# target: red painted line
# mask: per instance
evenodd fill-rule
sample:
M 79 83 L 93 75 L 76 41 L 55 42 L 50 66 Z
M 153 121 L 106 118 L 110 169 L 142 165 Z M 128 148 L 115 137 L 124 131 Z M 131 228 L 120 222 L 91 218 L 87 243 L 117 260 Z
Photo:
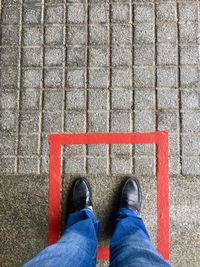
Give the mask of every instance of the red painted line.
M 165 259 L 169 259 L 169 203 L 168 180 L 168 131 L 161 131 L 163 132 L 143 133 L 99 133 L 55 134 L 51 134 L 48 136 L 50 147 L 50 161 L 49 184 L 49 220 L 48 243 L 51 244 L 55 243 L 59 239 L 60 233 L 60 222 L 61 212 L 60 208 L 61 173 L 60 169 L 61 161 L 61 145 L 72 144 L 70 145 L 77 144 L 157 144 L 157 226 L 157 249 L 162 254 Z M 98 254 L 98 259 L 109 259 L 109 247 L 99 247 Z
M 110 252 L 109 247 L 103 246 L 99 246 L 98 249 L 98 255 L 97 256 L 99 260 L 109 259 L 110 255 Z
M 169 259 L 169 201 L 168 178 L 168 135 L 167 133 L 158 141 L 157 148 L 157 249 L 165 259 Z
M 49 180 L 49 207 L 48 214 L 49 212 L 48 231 L 49 232 L 48 239 L 48 244 L 52 244 L 56 242 L 58 240 L 60 233 L 61 207 L 60 205 L 61 201 L 61 196 L 60 192 L 61 184 L 60 161 L 61 147 L 59 144 L 54 143 L 50 141 L 49 143 L 50 145 L 50 159 Z
M 49 140 L 56 143 L 61 145 L 68 144 L 134 144 L 142 144 L 152 144 L 156 144 L 156 142 L 159 138 L 161 132 L 154 132 L 152 133 L 89 133 L 86 134 L 84 133 L 55 134 L 50 134 L 49 136 Z

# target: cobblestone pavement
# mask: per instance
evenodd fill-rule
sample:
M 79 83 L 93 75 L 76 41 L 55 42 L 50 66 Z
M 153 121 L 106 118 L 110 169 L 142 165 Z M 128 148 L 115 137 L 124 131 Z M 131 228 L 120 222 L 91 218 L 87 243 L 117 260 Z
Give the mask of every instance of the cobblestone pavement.
M 47 227 L 47 213 L 40 212 L 47 209 L 48 147 L 47 134 L 54 132 L 146 132 L 168 129 L 170 134 L 169 163 L 171 204 L 170 208 L 171 228 L 171 261 L 175 267 L 191 266 L 198 267 L 200 260 L 199 198 L 200 152 L 200 30 L 200 2 L 189 0 L 172 1 L 164 0 L 125 0 L 121 1 L 87 0 L 1 0 L 0 105 L 0 169 L 1 185 L 4 191 L 4 201 L 1 210 L 5 215 L 2 228 L 3 242 L 0 248 L 6 248 L 3 252 L 2 266 L 17 266 L 46 245 Z M 93 145 L 87 146 L 63 146 L 63 169 L 64 179 L 63 186 L 66 190 L 71 176 L 81 174 L 89 175 L 93 188 L 99 195 L 96 199 L 97 212 L 103 219 L 105 211 L 97 205 L 103 197 L 104 204 L 109 206 L 112 189 L 118 180 L 122 179 L 124 174 L 135 174 L 140 177 L 145 194 L 144 207 L 144 215 L 155 242 L 156 217 L 148 212 L 155 209 L 155 192 L 151 194 L 151 189 L 155 188 L 156 160 L 154 145 Z

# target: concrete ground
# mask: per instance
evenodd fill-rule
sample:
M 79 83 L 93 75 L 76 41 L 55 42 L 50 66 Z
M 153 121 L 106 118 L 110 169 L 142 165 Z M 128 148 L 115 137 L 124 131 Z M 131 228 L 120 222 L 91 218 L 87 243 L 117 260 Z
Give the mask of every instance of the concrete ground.
M 49 158 L 47 136 L 53 132 L 146 132 L 167 129 L 169 133 L 170 214 L 171 244 L 170 262 L 176 267 L 198 267 L 200 260 L 200 110 L 200 56 L 199 52 L 200 36 L 200 2 L 191 0 L 136 0 L 132 1 L 76 0 L 1 0 L 0 105 L 0 167 L 1 203 L 0 210 L 2 215 L 0 231 L 1 241 L 1 266 L 19 266 L 47 245 L 48 171 L 48 162 Z M 102 222 L 100 237 L 100 244 L 108 244 L 110 236 L 110 225 L 118 188 L 125 175 L 134 174 L 138 176 L 141 182 L 143 191 L 143 200 L 142 214 L 154 242 L 156 243 L 156 164 L 155 147 L 151 145 L 93 145 L 87 146 L 63 146 L 62 181 L 62 224 L 64 223 L 66 211 L 66 196 L 73 179 L 79 175 L 87 175 L 93 187 L 95 211 Z M 99 261 L 98 266 L 108 266 L 106 261 Z

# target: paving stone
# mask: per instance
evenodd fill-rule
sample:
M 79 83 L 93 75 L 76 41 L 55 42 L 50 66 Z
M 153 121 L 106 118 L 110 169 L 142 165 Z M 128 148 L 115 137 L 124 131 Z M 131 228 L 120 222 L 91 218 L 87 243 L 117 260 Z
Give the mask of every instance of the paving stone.
M 200 154 L 200 136 L 188 135 L 182 135 L 181 139 L 182 149 L 182 153 L 185 157 L 185 155 L 194 156 L 199 156 Z
M 181 170 L 180 159 L 180 157 L 170 157 L 169 160 L 169 175 L 179 175 Z
M 150 88 L 154 87 L 155 79 L 154 75 L 155 69 L 152 67 L 147 67 L 143 68 L 137 67 L 138 68 L 134 68 L 134 78 L 133 76 L 134 82 L 134 87 L 143 88 Z
M 173 89 L 164 89 L 162 90 L 157 90 L 158 106 L 159 109 L 178 109 L 179 102 L 179 98 L 178 91 Z
M 16 89 L 18 86 L 18 72 L 16 67 L 8 67 L 0 70 L 0 86 L 1 88 L 12 89 Z
M 182 130 L 186 132 L 199 132 L 200 130 L 200 112 L 182 112 Z
M 160 65 L 176 65 L 177 63 L 177 49 L 176 44 L 171 44 L 163 45 L 161 44 L 157 46 L 157 63 Z
M 68 47 L 67 50 L 67 65 L 70 66 L 76 66 L 74 67 L 79 66 L 84 66 L 86 65 L 85 60 L 86 62 L 86 48 L 84 47 L 79 47 L 71 46 L 73 47 Z M 90 48 L 89 52 L 90 52 L 92 48 Z
M 0 156 L 0 170 L 1 174 L 11 174 L 15 172 L 15 158 L 9 158 Z
M 29 6 L 31 7 L 24 7 L 23 10 L 23 23 L 26 24 L 39 24 L 41 21 L 41 7 L 39 7 L 33 6 L 35 7 Z
M 44 38 L 45 40 L 45 44 L 52 45 L 62 45 L 64 41 L 63 28 L 63 26 L 61 25 L 56 26 L 52 25 L 53 26 L 46 26 L 45 29 L 45 34 Z
M 54 88 L 59 87 L 63 87 L 64 82 L 63 79 L 63 71 L 62 69 L 54 68 L 49 69 L 51 68 L 47 69 L 45 69 L 44 76 L 44 81 L 45 87 Z
M 132 91 L 122 89 L 124 90 L 112 90 L 111 97 L 111 108 L 114 109 L 131 109 L 132 107 L 132 100 L 133 102 L 132 95 Z
M 40 173 L 43 174 L 49 173 L 49 157 L 41 157 L 40 162 L 41 162 L 41 166 Z
M 83 109 L 83 110 L 86 109 L 86 92 L 85 90 L 75 89 L 66 92 L 66 109 Z
M 122 157 L 120 158 L 126 157 L 130 157 L 132 153 L 131 154 L 132 146 L 128 144 L 123 144 L 117 145 L 119 144 L 114 144 L 109 146 L 111 146 L 111 156 L 115 158 L 118 157 Z
M 42 26 L 35 26 L 33 27 L 23 27 L 22 32 L 22 41 L 23 45 L 32 46 L 41 45 L 42 43 L 42 37 L 41 32 L 42 34 L 41 27 Z M 33 37 L 34 35 L 34 39 Z
M 28 67 L 39 67 L 41 64 L 41 59 L 42 61 L 41 54 L 41 48 L 23 48 L 22 55 L 22 65 Z
M 187 157 L 183 157 L 182 160 L 182 169 L 183 175 L 200 175 L 200 160 L 199 156 L 188 157 L 187 155 Z
M 174 112 L 164 112 L 160 111 L 159 113 L 158 111 L 158 129 L 161 130 L 165 130 L 174 131 L 172 132 L 178 131 L 178 113 Z
M 18 65 L 19 57 L 18 59 L 19 51 L 17 48 L 8 47 L 2 48 L 4 47 L 0 48 L 0 62 L 1 66 L 16 66 Z
M 144 22 L 153 22 L 154 20 L 154 13 L 153 6 L 152 4 L 148 2 L 148 3 L 144 4 L 146 5 L 140 4 L 136 4 L 134 8 L 134 21 L 139 23 Z
M 162 23 L 157 25 L 157 39 L 158 43 L 176 43 L 177 41 L 177 30 L 176 23 Z
M 76 174 L 85 173 L 86 171 L 85 165 L 85 161 L 84 158 L 68 158 L 64 159 L 64 173 L 67 174 L 67 173 L 72 174 Z
M 187 44 L 191 42 L 193 43 L 197 43 L 198 37 L 198 28 L 196 22 L 191 21 L 187 21 L 185 22 L 180 22 L 179 24 L 180 38 L 180 42 L 183 43 L 187 43 Z
M 152 66 L 153 65 L 155 60 L 154 57 L 154 47 L 150 45 L 151 46 L 144 46 L 134 47 L 134 51 L 133 49 L 134 55 L 134 65 L 144 65 L 142 66 L 148 65 Z
M 66 81 L 67 87 L 74 88 L 84 88 L 85 86 L 85 70 L 83 69 L 68 69 L 66 73 Z
M 64 98 L 64 94 L 62 90 L 58 89 L 59 90 L 45 90 L 44 93 L 43 101 L 44 105 L 44 110 L 52 110 L 50 111 L 58 110 L 62 110 L 63 108 Z
M 6 6 L 6 5 L 10 6 L 11 5 L 15 5 L 20 3 L 20 0 L 2 0 L 2 5 Z
M 46 3 L 50 4 L 61 3 L 65 3 L 65 0 L 45 0 Z M 73 0 L 72 1 L 73 3 Z M 69 2 L 70 2 L 70 1 L 69 0 Z
M 64 52 L 63 54 L 63 49 L 61 48 L 46 48 L 45 51 L 45 57 L 44 61 L 46 66 L 62 66 L 63 64 L 64 59 L 63 56 Z
M 25 113 L 21 113 L 20 116 L 20 133 L 24 133 L 28 134 L 33 133 L 37 133 L 39 130 L 39 112 L 35 112 L 29 113 L 31 112 L 27 112 Z
M 200 83 L 199 74 L 200 76 L 200 69 L 197 67 L 191 67 L 185 66 L 180 68 L 180 83 L 181 87 L 185 88 L 198 87 L 199 87 Z
M 107 23 L 108 19 L 108 14 L 109 6 L 107 4 L 103 4 L 99 3 L 101 4 L 95 3 L 97 4 L 93 4 L 89 6 L 89 22 L 92 23 Z
M 44 112 L 43 115 L 43 126 L 42 124 L 43 131 L 48 133 L 51 132 L 62 132 L 62 112 Z
M 150 132 L 155 131 L 155 116 L 154 112 L 135 112 L 135 131 L 142 132 Z
M 39 163 L 38 159 L 32 158 L 21 158 L 20 156 L 19 161 L 19 172 L 23 174 L 37 174 L 38 172 L 38 167 Z
M 0 130 L 2 131 L 6 130 L 4 131 L 16 131 L 17 123 L 17 115 L 15 111 L 13 110 L 5 110 L 0 112 Z
M 2 25 L 1 28 L 1 45 L 18 45 L 19 43 L 19 28 L 18 26 L 10 25 Z
M 89 66 L 92 67 L 105 67 L 109 65 L 108 58 L 109 49 L 108 48 L 100 47 L 91 47 L 89 50 Z
M 91 45 L 106 45 L 108 42 L 108 27 L 100 24 L 96 25 L 94 25 L 89 27 L 89 41 Z M 85 28 L 84 31 L 85 33 Z
M 182 109 L 199 109 L 200 107 L 200 91 L 198 90 L 188 89 L 190 90 L 181 90 L 181 105 Z
M 40 92 L 35 90 L 25 90 L 20 93 L 21 100 L 20 103 L 20 108 L 23 110 L 39 110 L 40 102 Z
M 27 156 L 38 155 L 39 136 L 37 135 L 21 135 L 19 138 L 19 155 Z
M 104 89 L 96 89 L 92 90 L 89 90 L 88 93 L 88 109 L 91 110 L 107 110 L 108 108 L 108 99 L 109 91 Z
M 86 115 L 81 111 L 68 111 L 65 115 L 65 131 L 68 132 L 85 132 L 86 130 L 86 124 L 85 126 L 86 119 Z
M 41 152 L 43 157 L 49 157 L 49 148 L 48 137 L 48 133 L 46 134 L 42 133 L 41 136 Z
M 179 17 L 180 21 L 197 21 L 198 19 L 198 3 L 193 2 L 189 3 L 185 2 L 186 3 L 180 3 L 178 7 L 179 7 Z
M 35 4 L 40 3 L 43 1 L 41 0 L 24 0 L 24 3 L 31 4 Z M 14 1 L 15 1 L 16 0 L 14 0 Z
M 125 158 L 112 158 L 111 161 L 111 173 L 114 174 L 121 174 L 125 175 L 126 174 L 130 174 L 132 173 L 131 162 L 131 158 L 129 157 Z
M 91 174 L 104 174 L 108 173 L 107 160 L 107 158 L 98 158 L 94 157 L 96 158 L 88 158 L 88 173 Z
M 170 184 L 171 198 L 170 202 L 171 234 L 171 263 L 174 266 L 180 266 L 187 267 L 190 263 L 192 258 L 194 267 L 198 266 L 199 258 L 196 253 L 200 254 L 199 253 L 199 249 L 198 242 L 195 238 L 196 234 L 195 229 L 198 224 L 199 218 L 199 213 L 197 216 L 196 211 L 198 208 L 199 199 L 199 195 L 198 191 L 199 189 L 199 185 L 198 178 L 188 179 L 184 179 L 187 177 L 181 177 L 177 179 L 175 178 L 170 180 Z M 178 202 L 180 198 L 182 203 L 184 203 L 184 206 L 180 205 L 178 209 L 177 208 Z M 190 218 L 187 219 L 186 216 L 187 211 L 190 211 Z M 180 255 L 181 252 L 181 258 L 174 255 Z M 191 246 L 191 241 L 193 242 L 193 246 Z M 178 237 L 182 235 L 182 238 Z M 194 239 L 194 242 L 190 239 Z M 191 238 L 188 240 L 189 236 Z M 179 189 L 182 188 L 182 190 Z
M 88 154 L 89 156 L 104 157 L 106 158 L 108 154 L 108 145 L 98 145 L 100 144 L 96 145 L 95 144 L 93 145 L 88 145 Z
M 131 66 L 132 62 L 132 53 L 130 48 L 120 47 L 113 47 L 112 50 L 112 66 Z
M 166 2 L 168 3 L 158 3 L 156 7 L 156 16 L 157 20 L 162 22 L 165 21 L 175 21 L 177 20 L 176 7 L 176 3 L 170 3 Z
M 149 144 L 136 144 L 135 147 L 135 157 L 142 156 L 152 156 L 152 158 L 155 154 L 155 145 Z
M 131 69 L 129 68 L 125 68 L 121 69 L 113 68 L 112 70 L 112 74 L 111 78 L 112 82 L 112 87 L 115 88 L 127 88 L 131 87 Z
M 111 22 L 118 23 L 128 23 L 130 19 L 130 8 L 129 4 L 123 3 L 119 3 L 115 4 L 112 4 L 111 15 Z
M 17 107 L 17 92 L 15 91 L 1 91 L 0 94 L 0 109 L 16 109 Z
M 105 67 L 105 69 L 89 69 L 89 87 L 92 88 L 107 88 L 108 86 L 108 71 Z
M 131 39 L 131 27 L 128 25 L 113 25 L 111 28 L 111 36 L 112 44 L 117 45 L 130 45 L 132 40 Z
M 14 156 L 15 154 L 15 147 L 16 135 L 14 133 L 4 132 L 0 132 L 0 147 L 1 155 L 8 156 Z
M 135 159 L 134 164 L 135 162 L 135 172 L 140 175 L 155 175 L 155 165 L 154 158 L 142 156 L 138 157 L 138 155 Z
M 63 23 L 64 21 L 64 7 L 62 6 L 47 6 L 45 9 L 45 22 L 48 23 Z
M 150 109 L 154 109 L 155 107 L 155 92 L 151 90 L 143 90 L 139 89 L 141 90 L 135 90 L 134 95 L 135 100 L 134 101 L 135 104 L 134 105 L 135 110 L 141 110 Z
M 21 77 L 22 87 L 25 88 L 40 88 L 42 80 L 42 76 L 41 71 L 40 69 L 36 69 L 24 68 L 22 71 L 22 79 Z
M 85 45 L 87 41 L 86 38 L 86 27 L 81 25 L 75 26 L 69 25 L 67 29 L 66 43 L 72 45 Z
M 190 46 L 182 46 L 180 49 L 180 64 L 199 64 L 199 51 L 198 47 Z
M 134 27 L 134 42 L 137 44 L 145 44 L 154 43 L 154 24 L 150 23 L 142 23 L 140 24 L 136 24 Z
M 173 134 L 169 133 L 169 155 L 172 156 L 176 156 L 180 154 L 179 148 L 180 144 L 178 143 L 180 143 L 179 136 L 178 134 Z
M 120 111 L 113 111 L 111 114 L 111 131 L 114 132 L 127 132 L 131 131 L 131 114 L 130 112 Z
M 75 4 L 69 4 L 67 10 L 67 19 L 69 23 L 84 23 L 85 21 L 85 4 L 79 4 L 73 3 Z
M 86 156 L 86 145 L 65 145 L 63 148 L 63 153 L 64 157 L 75 157 Z
M 177 87 L 178 80 L 177 75 L 177 67 L 157 67 L 157 87 L 163 88 L 161 87 L 172 88 Z
M 108 130 L 108 112 L 96 111 L 98 112 L 89 112 L 88 115 L 88 131 L 91 132 L 107 132 Z
M 2 24 L 17 24 L 19 23 L 20 15 L 20 9 L 17 7 L 7 6 L 9 7 L 3 7 L 2 10 L 2 19 L 1 17 Z

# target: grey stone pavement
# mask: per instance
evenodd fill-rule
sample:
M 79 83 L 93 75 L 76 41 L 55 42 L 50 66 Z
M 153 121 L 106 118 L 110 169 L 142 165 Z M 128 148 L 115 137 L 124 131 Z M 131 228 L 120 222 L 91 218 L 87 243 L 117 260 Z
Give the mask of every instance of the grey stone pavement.
M 200 2 L 187 0 L 174 1 L 160 0 L 125 0 L 121 1 L 87 0 L 1 0 L 0 105 L 0 143 L 1 225 L 0 266 L 19 266 L 47 245 L 48 172 L 48 162 L 49 158 L 47 137 L 49 133 L 80 132 L 145 132 L 161 130 L 169 130 L 170 144 L 169 149 L 171 250 L 170 261 L 175 267 L 199 267 L 200 261 L 200 100 Z M 111 210 L 114 210 L 117 188 L 123 179 L 124 175 L 133 174 L 138 176 L 142 185 L 144 202 L 142 213 L 153 240 L 156 244 L 156 162 L 155 147 L 151 145 L 89 145 L 63 146 L 62 225 L 65 219 L 66 196 L 74 177 L 80 175 L 87 175 L 93 187 L 95 209 L 98 216 L 103 221 L 99 244 L 108 244 L 110 235 Z M 107 261 L 100 261 L 97 266 L 108 266 Z

